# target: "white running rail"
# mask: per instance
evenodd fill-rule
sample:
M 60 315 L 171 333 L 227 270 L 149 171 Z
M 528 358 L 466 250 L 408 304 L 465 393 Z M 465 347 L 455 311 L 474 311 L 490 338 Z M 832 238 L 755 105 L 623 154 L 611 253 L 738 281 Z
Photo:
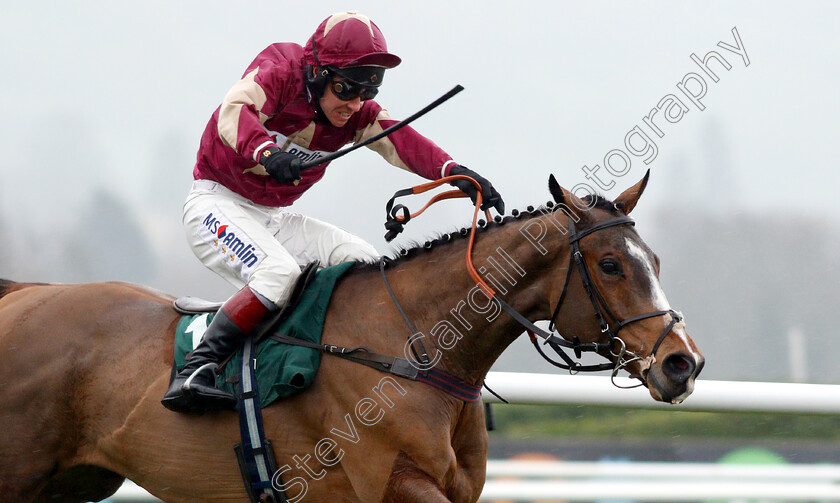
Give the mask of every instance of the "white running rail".
M 502 397 L 514 404 L 566 404 L 608 406 L 635 408 L 704 411 L 737 412 L 769 412 L 827 414 L 840 414 L 840 386 L 821 384 L 781 383 L 697 380 L 693 394 L 682 404 L 674 405 L 653 401 L 646 388 L 620 389 L 610 384 L 610 378 L 605 376 L 500 372 L 490 372 L 485 380 L 486 384 Z M 624 387 L 639 382 L 629 378 L 616 377 L 616 382 Z M 482 395 L 485 401 L 495 403 L 500 402 L 485 390 Z

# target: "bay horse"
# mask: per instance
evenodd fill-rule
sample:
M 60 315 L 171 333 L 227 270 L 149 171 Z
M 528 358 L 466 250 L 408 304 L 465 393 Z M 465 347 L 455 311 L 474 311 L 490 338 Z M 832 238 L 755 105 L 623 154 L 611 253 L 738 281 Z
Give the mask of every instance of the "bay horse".
M 171 307 L 174 298 L 142 286 L 117 282 L 88 284 L 25 284 L 3 281 L 0 285 L 0 496 L 3 502 L 94 502 L 112 495 L 127 477 L 167 503 L 248 501 L 232 446 L 240 441 L 237 412 L 224 411 L 198 416 L 175 413 L 161 406 L 173 363 L 173 334 L 180 315 Z M 564 339 L 599 344 L 601 354 L 644 382 L 654 400 L 677 403 L 689 396 L 704 360 L 682 324 L 667 316 L 638 316 L 671 310 L 658 282 L 659 260 L 626 220 L 642 193 L 648 176 L 611 202 L 599 196 L 579 199 L 550 177 L 549 187 L 559 212 L 542 207 L 485 226 L 476 238 L 472 259 L 508 305 L 530 321 L 553 319 Z M 312 388 L 263 409 L 266 434 L 273 444 L 288 501 L 465 503 L 477 501 L 484 485 L 488 438 L 481 401 L 463 401 L 424 383 L 397 378 L 326 354 Z M 463 262 L 468 240 L 453 233 L 397 256 L 386 270 L 389 283 L 438 368 L 471 385 L 480 385 L 497 357 L 524 331 L 521 324 L 476 287 Z M 375 265 L 358 264 L 338 282 L 326 318 L 322 342 L 350 347 L 364 346 L 377 353 L 402 356 L 409 331 Z M 598 311 L 621 330 L 621 345 L 638 357 L 622 362 L 600 328 Z M 587 272 L 572 267 L 575 243 Z M 586 275 L 597 293 L 593 298 L 581 275 Z M 564 220 L 580 229 L 573 240 Z M 620 225 L 603 225 L 621 217 Z

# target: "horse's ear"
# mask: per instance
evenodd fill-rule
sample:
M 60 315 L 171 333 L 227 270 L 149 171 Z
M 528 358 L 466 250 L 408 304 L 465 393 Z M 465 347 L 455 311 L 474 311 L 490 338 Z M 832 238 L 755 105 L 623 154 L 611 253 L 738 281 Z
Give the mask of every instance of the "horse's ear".
M 646 186 L 650 175 L 650 170 L 648 169 L 642 180 L 632 187 L 629 188 L 622 193 L 614 202 L 616 208 L 627 216 L 634 209 Z
M 560 186 L 553 174 L 550 174 L 548 183 L 550 192 L 555 202 L 559 203 L 563 202 L 563 190 Z
M 587 203 L 559 185 L 553 174 L 550 174 L 549 181 L 549 190 L 556 204 L 563 204 L 567 207 L 570 208 L 574 207 L 580 209 L 588 208 Z

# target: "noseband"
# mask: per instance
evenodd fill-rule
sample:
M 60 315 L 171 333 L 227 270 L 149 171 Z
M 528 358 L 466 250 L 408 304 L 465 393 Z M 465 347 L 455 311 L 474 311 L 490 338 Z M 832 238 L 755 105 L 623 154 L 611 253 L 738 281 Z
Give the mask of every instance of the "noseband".
M 601 222 L 579 232 L 575 230 L 574 221 L 569 218 L 569 233 L 570 257 L 563 289 L 550 320 L 549 331 L 555 333 L 555 323 L 567 293 L 573 269 L 576 267 L 599 322 L 601 333 L 606 335 L 608 341 L 600 343 L 582 343 L 577 337 L 571 342 L 540 329 L 517 312 L 511 307 L 496 297 L 504 309 L 526 328 L 535 347 L 542 357 L 553 365 L 573 373 L 591 371 L 612 370 L 613 383 L 618 372 L 633 362 L 644 359 L 628 350 L 625 343 L 618 335 L 623 328 L 635 322 L 659 316 L 670 315 L 671 321 L 658 338 L 649 355 L 650 358 L 654 357 L 664 339 L 674 326 L 682 320 L 682 316 L 674 310 L 664 310 L 647 313 L 620 320 L 614 315 L 593 281 L 579 244 L 583 237 L 601 230 L 620 225 L 634 225 L 634 221 L 626 216 Z M 571 349 L 577 359 L 581 358 L 583 352 L 608 353 L 615 359 L 614 363 L 583 365 L 569 356 L 563 348 Z M 536 336 L 540 336 L 561 358 L 563 362 L 555 361 L 543 352 L 536 340 Z M 608 319 L 615 320 L 615 328 L 610 326 Z M 643 385 L 645 376 L 640 376 Z

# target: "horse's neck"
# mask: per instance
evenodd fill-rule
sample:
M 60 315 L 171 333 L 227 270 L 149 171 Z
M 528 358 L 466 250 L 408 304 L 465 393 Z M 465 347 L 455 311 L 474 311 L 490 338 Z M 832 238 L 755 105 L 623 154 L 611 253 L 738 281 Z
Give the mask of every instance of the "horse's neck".
M 524 329 L 484 293 L 467 272 L 466 263 L 467 238 L 454 243 L 440 246 L 397 264 L 389 275 L 398 286 L 400 300 L 409 317 L 423 335 L 422 340 L 431 358 L 440 355 L 439 367 L 469 382 L 480 383 L 498 357 Z M 477 236 L 473 254 L 473 263 L 478 272 L 504 301 L 531 320 L 546 319 L 549 313 L 548 287 L 556 275 L 547 274 L 549 264 L 557 262 L 564 246 L 552 236 L 553 249 L 541 249 L 521 231 L 523 227 L 544 217 L 534 217 L 493 227 Z

